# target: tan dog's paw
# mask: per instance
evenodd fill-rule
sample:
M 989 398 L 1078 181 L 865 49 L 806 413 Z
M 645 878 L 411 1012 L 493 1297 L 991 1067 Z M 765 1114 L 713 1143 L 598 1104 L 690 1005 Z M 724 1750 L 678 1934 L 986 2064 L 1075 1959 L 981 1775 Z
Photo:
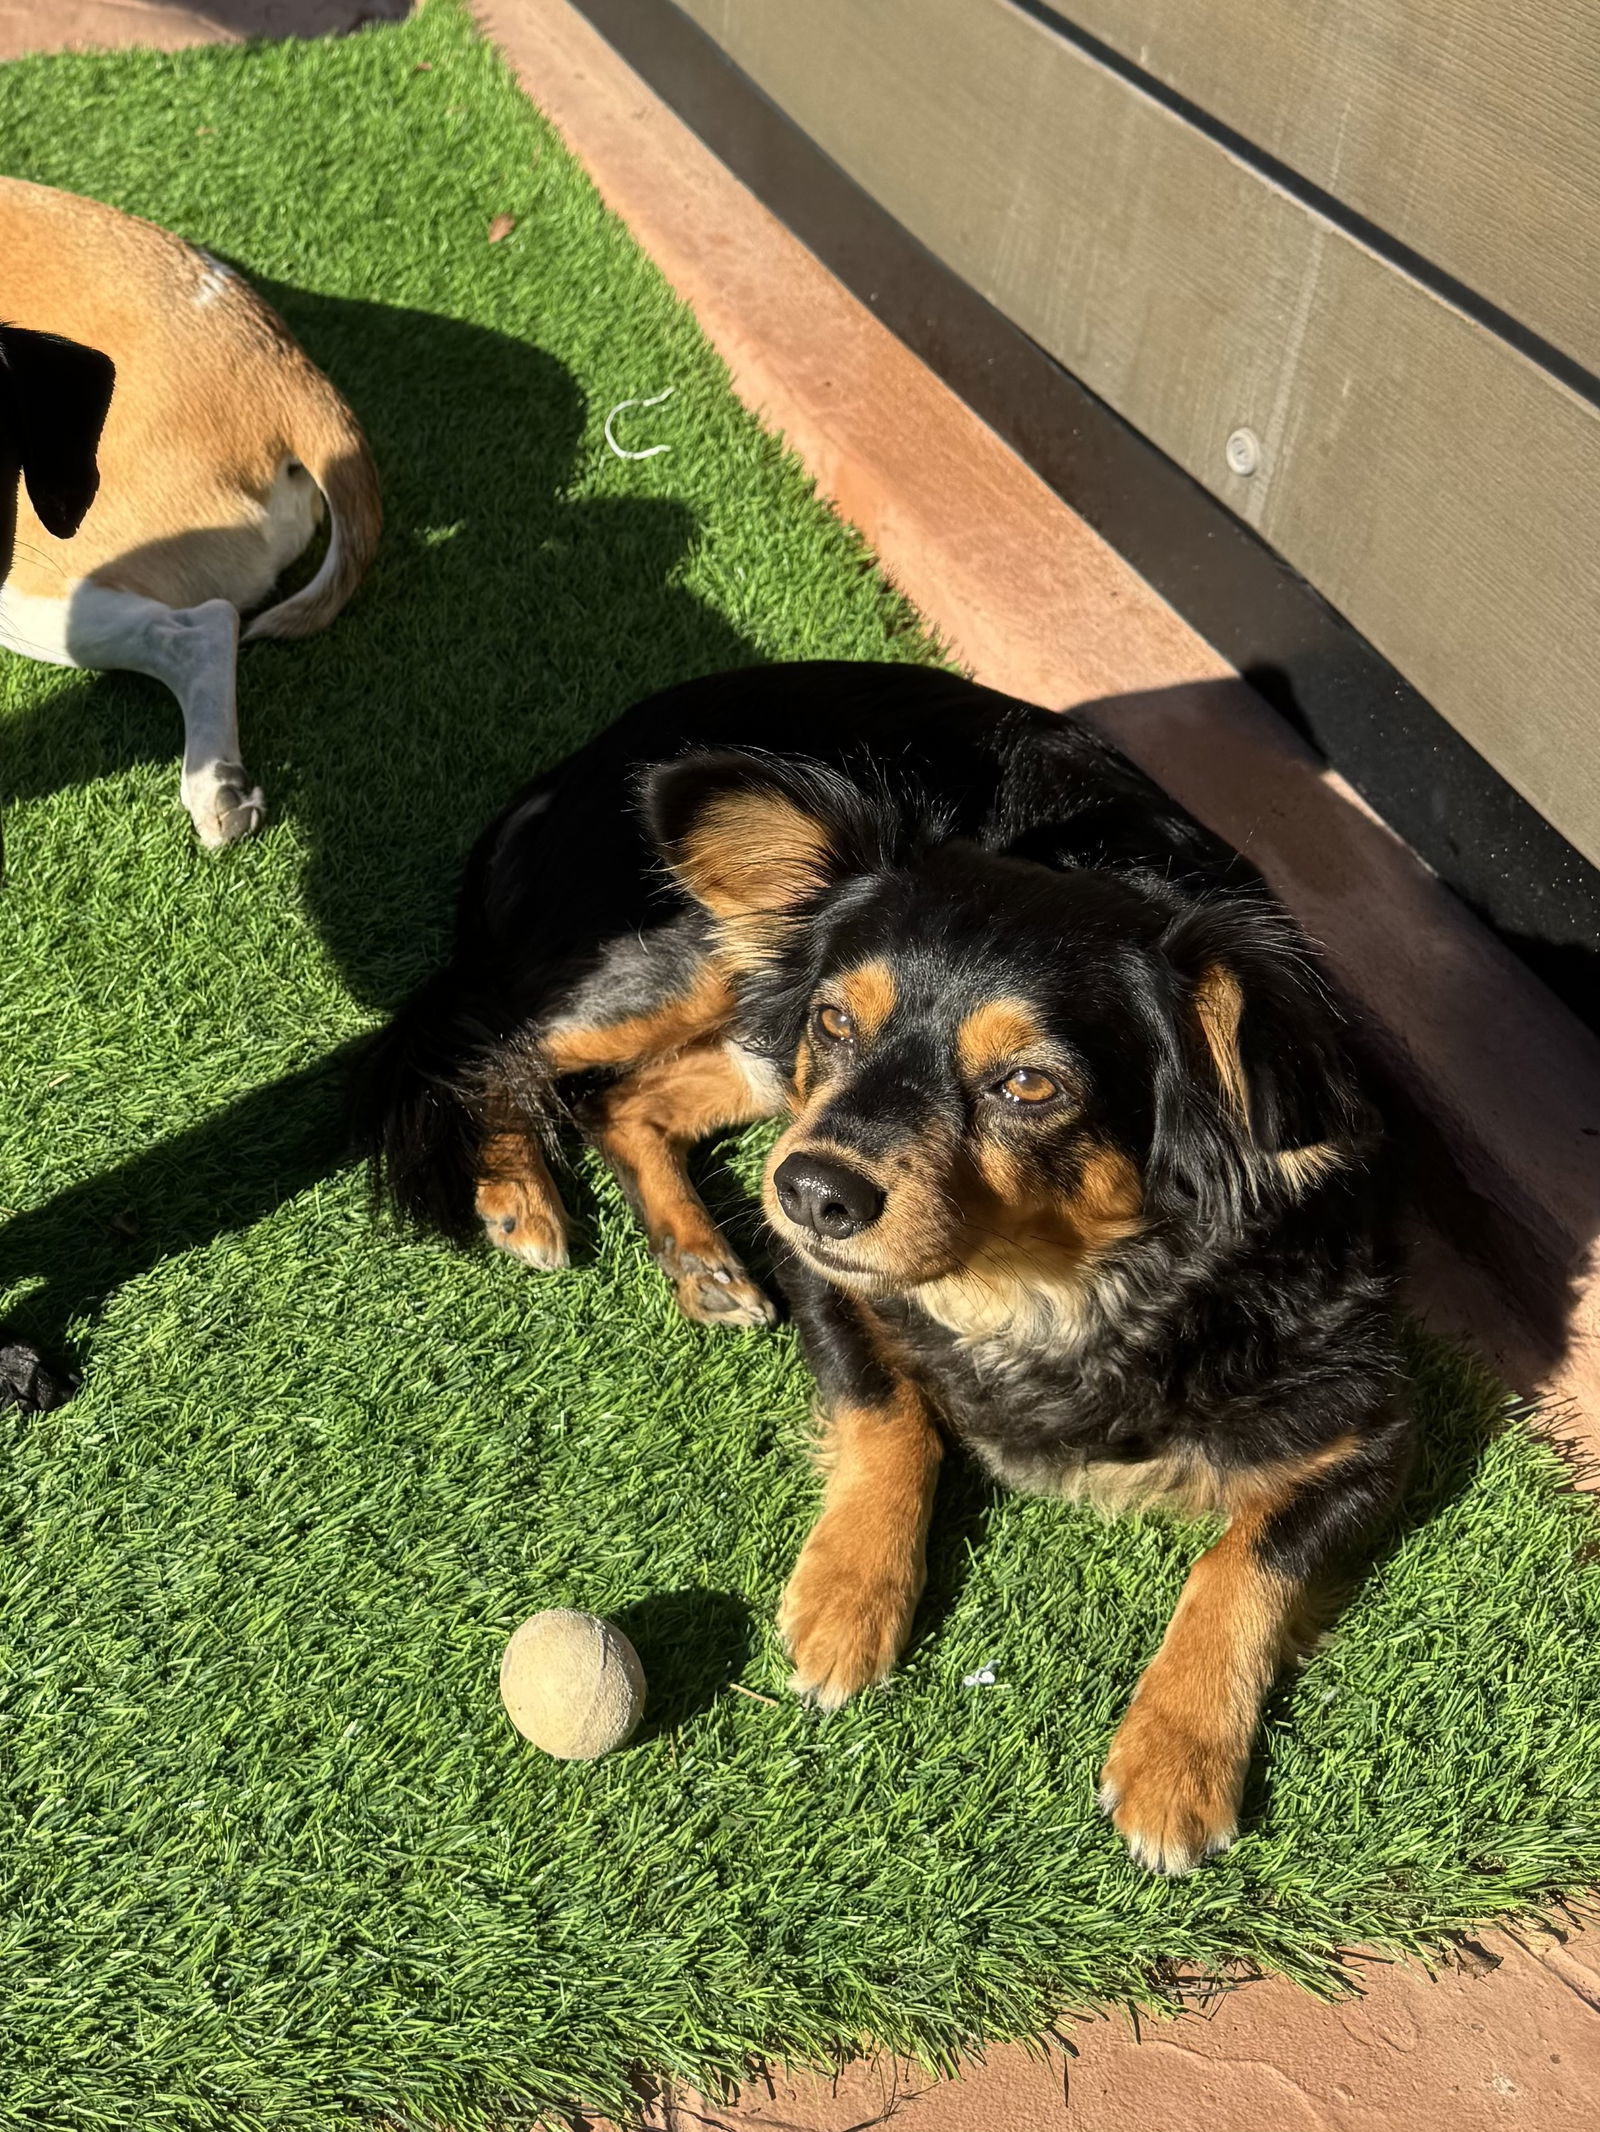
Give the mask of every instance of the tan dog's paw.
M 476 1191 L 476 1208 L 490 1243 L 523 1263 L 541 1270 L 560 1270 L 570 1262 L 565 1211 L 556 1195 L 524 1179 L 481 1181 Z
M 199 839 L 208 849 L 219 849 L 256 832 L 266 818 L 267 808 L 262 790 L 250 784 L 247 772 L 238 764 L 212 766 L 204 776 L 185 786 L 183 798 Z
M 1145 1708 L 1136 1700 L 1117 1731 L 1100 1781 L 1098 1804 L 1116 1825 L 1136 1863 L 1157 1874 L 1175 1876 L 1190 1873 L 1209 1855 L 1227 1849 L 1235 1839 L 1247 1757 L 1224 1742 L 1197 1737 L 1174 1725 L 1158 1708 Z
M 791 1684 L 796 1693 L 826 1710 L 838 1709 L 853 1693 L 886 1677 L 906 1644 L 924 1580 L 920 1560 L 915 1567 L 874 1550 L 870 1537 L 871 1508 L 856 1514 L 825 1513 L 809 1537 L 783 1596 L 777 1622 L 795 1669 Z

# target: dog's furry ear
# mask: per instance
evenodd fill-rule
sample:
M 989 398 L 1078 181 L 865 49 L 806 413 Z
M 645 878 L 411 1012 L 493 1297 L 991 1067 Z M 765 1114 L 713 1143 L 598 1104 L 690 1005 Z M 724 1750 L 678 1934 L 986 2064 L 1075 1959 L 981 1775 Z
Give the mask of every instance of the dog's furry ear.
M 101 352 L 49 334 L 0 326 L 0 476 L 12 494 L 19 468 L 40 523 L 55 537 L 65 539 L 74 534 L 93 501 L 98 488 L 97 446 L 111 399 L 115 372 L 110 359 Z
M 1302 937 L 1287 915 L 1269 903 L 1232 898 L 1195 904 L 1172 923 L 1159 946 L 1174 982 L 1170 1013 L 1173 1038 L 1157 1094 L 1157 1150 L 1175 1187 L 1211 1220 L 1229 1222 L 1265 1199 L 1298 1197 L 1347 1164 L 1366 1127 L 1365 1108 L 1339 1041 L 1336 1012 Z
M 726 949 L 736 960 L 754 962 L 775 951 L 789 926 L 839 881 L 883 863 L 883 822 L 869 799 L 847 780 L 819 763 L 730 751 L 692 754 L 646 772 L 641 795 L 646 825 L 659 854 L 685 891 L 716 920 Z

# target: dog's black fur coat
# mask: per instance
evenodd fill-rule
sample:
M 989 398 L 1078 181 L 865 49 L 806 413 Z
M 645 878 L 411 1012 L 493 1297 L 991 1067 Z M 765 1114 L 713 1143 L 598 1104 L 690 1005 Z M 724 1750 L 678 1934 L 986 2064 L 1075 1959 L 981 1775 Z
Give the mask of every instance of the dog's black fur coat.
M 457 1236 L 471 1232 L 475 1092 L 497 1059 L 547 1119 L 561 1116 L 563 1092 L 530 1079 L 528 1033 L 578 1003 L 619 1017 L 690 981 L 715 932 L 669 868 L 710 797 L 746 787 L 777 792 L 828 828 L 830 879 L 782 931 L 781 948 L 736 976 L 738 1038 L 791 1072 L 821 976 L 841 963 L 888 952 L 938 976 L 953 999 L 1021 991 L 1067 1034 L 1086 1081 L 1085 1117 L 1098 1142 L 1126 1152 L 1143 1180 L 1143 1220 L 1098 1266 L 1073 1339 L 970 1339 L 925 1315 L 914 1291 L 859 1302 L 790 1252 L 783 1278 L 825 1397 L 871 1397 L 884 1375 L 873 1324 L 926 1389 L 947 1426 L 1001 1469 L 1133 1465 L 1189 1451 L 1224 1479 L 1346 1444 L 1338 1467 L 1297 1491 L 1262 1536 L 1269 1565 L 1302 1579 L 1361 1537 L 1395 1496 L 1409 1431 L 1396 1399 L 1389 1274 L 1374 1178 L 1380 1139 L 1305 941 L 1253 871 L 1087 727 L 924 668 L 814 663 L 738 672 L 689 683 L 646 701 L 519 795 L 479 841 L 462 886 L 453 962 L 399 1018 L 380 1057 L 373 1097 L 372 1151 L 396 1204 L 416 1219 Z M 830 1142 L 862 1150 L 917 1125 L 918 1108 L 950 1100 L 908 1037 L 889 1076 L 861 1073 L 829 1111 Z M 1245 1005 L 1238 1036 L 1249 1118 L 1231 1118 L 1193 1024 L 1194 985 L 1217 962 L 1234 972 Z M 1290 1188 L 1274 1164 L 1279 1151 L 1334 1145 L 1339 1162 Z

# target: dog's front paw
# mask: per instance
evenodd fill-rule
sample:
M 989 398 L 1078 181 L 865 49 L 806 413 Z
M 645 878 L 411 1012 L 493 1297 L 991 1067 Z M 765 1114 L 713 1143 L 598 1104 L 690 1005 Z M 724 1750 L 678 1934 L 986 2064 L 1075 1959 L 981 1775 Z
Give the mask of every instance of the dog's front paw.
M 734 1328 L 764 1327 L 775 1322 L 776 1312 L 771 1301 L 730 1254 L 710 1258 L 668 1247 L 661 1252 L 659 1262 L 672 1287 L 681 1312 L 694 1323 Z
M 482 1180 L 477 1187 L 475 1205 L 490 1243 L 525 1264 L 540 1270 L 560 1270 L 569 1264 L 569 1248 L 565 1210 L 554 1191 L 525 1178 Z
M 795 1669 L 791 1685 L 798 1694 L 824 1709 L 838 1709 L 853 1693 L 882 1679 L 892 1668 L 908 1640 L 923 1581 L 922 1564 L 874 1546 L 869 1505 L 858 1512 L 826 1512 L 809 1537 L 783 1596 L 777 1622 Z
M 1198 1736 L 1177 1724 L 1155 1704 L 1135 1700 L 1116 1733 L 1100 1781 L 1098 1801 L 1123 1836 L 1135 1861 L 1154 1873 L 1176 1876 L 1189 1873 L 1208 1856 L 1228 1848 L 1236 1836 L 1248 1751 L 1226 1741 Z
M 201 842 L 208 848 L 220 848 L 255 832 L 265 819 L 267 810 L 262 789 L 249 785 L 246 772 L 240 764 L 217 765 L 206 778 L 184 793 L 185 803 Z

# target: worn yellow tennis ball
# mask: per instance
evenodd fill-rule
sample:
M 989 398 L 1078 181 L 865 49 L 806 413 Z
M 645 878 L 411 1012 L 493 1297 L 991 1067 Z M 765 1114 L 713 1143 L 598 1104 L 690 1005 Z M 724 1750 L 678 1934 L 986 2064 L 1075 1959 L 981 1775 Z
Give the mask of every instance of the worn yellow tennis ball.
M 514 1632 L 505 1650 L 500 1671 L 500 1692 L 508 1714 L 518 1731 L 555 1758 L 588 1761 L 621 1746 L 634 1733 L 644 1709 L 646 1690 L 644 1673 L 632 1644 L 615 1626 L 595 1616 L 575 1610 L 555 1609 L 534 1614 Z

